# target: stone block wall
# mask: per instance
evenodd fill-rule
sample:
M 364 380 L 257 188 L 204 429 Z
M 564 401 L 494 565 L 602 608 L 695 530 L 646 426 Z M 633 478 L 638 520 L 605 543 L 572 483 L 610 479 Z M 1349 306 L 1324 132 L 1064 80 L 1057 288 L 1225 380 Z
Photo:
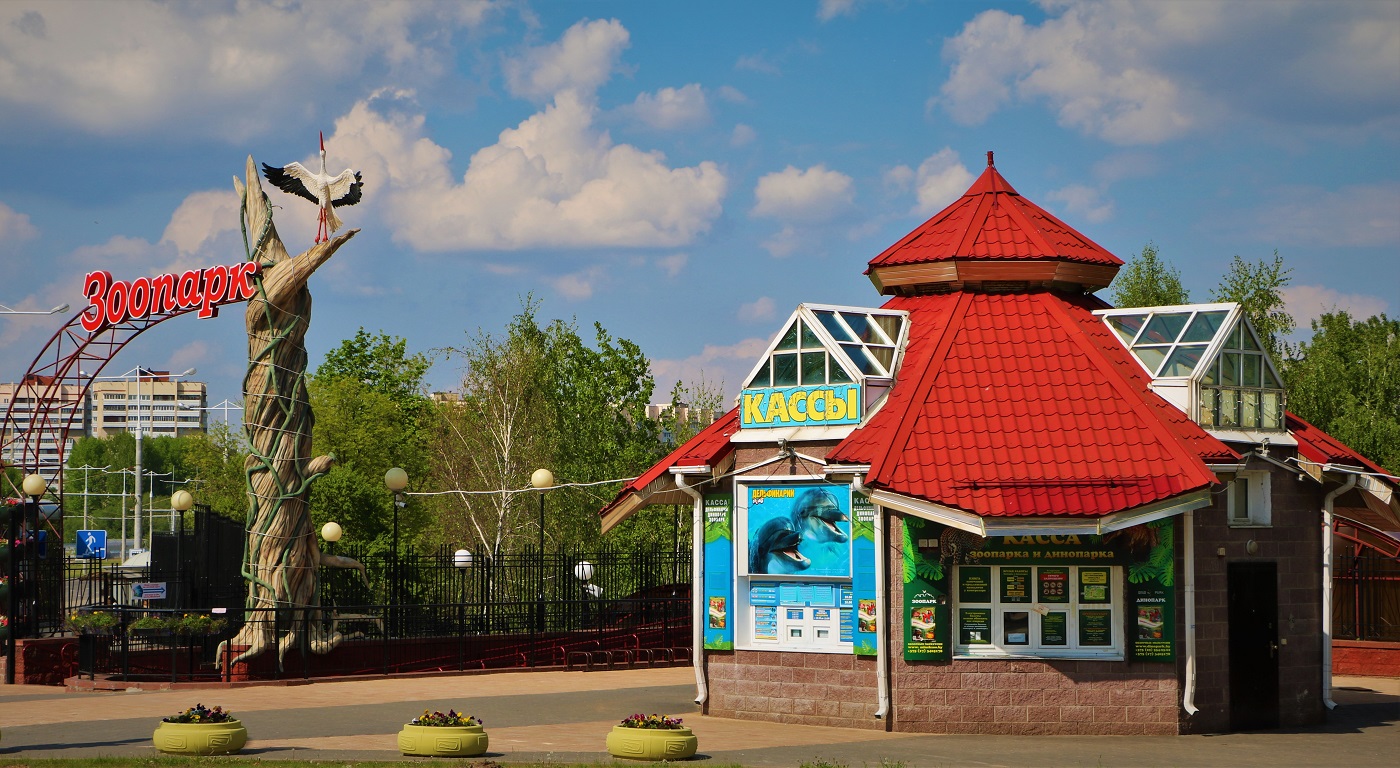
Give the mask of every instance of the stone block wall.
M 1215 493 L 1213 505 L 1195 511 L 1197 638 L 1196 714 L 1188 717 L 1182 711 L 1181 728 L 1184 733 L 1226 732 L 1230 727 L 1228 564 L 1239 562 L 1273 562 L 1278 568 L 1279 724 L 1283 727 L 1313 724 L 1326 719 L 1321 694 L 1321 523 L 1322 489 L 1312 479 L 1299 480 L 1297 474 L 1255 458 L 1249 470 L 1271 470 L 1271 525 L 1267 527 L 1230 527 L 1225 492 Z M 1178 617 L 1184 617 L 1183 591 L 1178 588 Z M 1184 640 L 1179 633 L 1179 665 L 1184 665 Z M 1273 458 L 1283 461 L 1288 454 L 1275 448 Z M 1253 539 L 1258 551 L 1250 555 L 1246 546 Z M 1185 565 L 1178 557 L 1178 573 Z
M 768 651 L 706 652 L 705 663 L 710 694 L 704 711 L 707 715 L 773 722 L 886 730 L 886 722 L 873 717 L 878 702 L 875 660 L 847 654 L 799 653 Z

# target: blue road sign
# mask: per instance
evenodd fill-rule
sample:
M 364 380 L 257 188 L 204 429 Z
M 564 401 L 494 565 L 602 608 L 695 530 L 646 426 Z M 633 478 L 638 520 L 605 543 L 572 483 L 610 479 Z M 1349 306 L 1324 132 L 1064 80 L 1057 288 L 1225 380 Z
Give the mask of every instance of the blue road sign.
M 76 558 L 106 559 L 107 530 L 79 530 L 77 534 L 75 554 Z

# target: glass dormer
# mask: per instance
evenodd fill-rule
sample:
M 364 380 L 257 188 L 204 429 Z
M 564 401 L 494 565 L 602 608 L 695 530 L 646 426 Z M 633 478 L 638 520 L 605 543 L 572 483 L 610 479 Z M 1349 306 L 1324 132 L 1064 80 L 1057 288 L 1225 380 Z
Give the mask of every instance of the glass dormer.
M 790 316 L 745 381 L 741 397 L 741 426 L 747 428 L 858 425 L 868 406 L 878 400 L 891 385 L 899 362 L 899 352 L 907 334 L 908 314 L 901 311 L 822 305 L 802 305 Z
M 1187 402 L 1178 402 L 1203 428 L 1278 431 L 1284 430 L 1284 391 L 1281 376 L 1237 303 L 1103 310 L 1096 312 L 1153 380 L 1154 389 L 1165 395 L 1164 389 L 1186 384 L 1190 396 Z

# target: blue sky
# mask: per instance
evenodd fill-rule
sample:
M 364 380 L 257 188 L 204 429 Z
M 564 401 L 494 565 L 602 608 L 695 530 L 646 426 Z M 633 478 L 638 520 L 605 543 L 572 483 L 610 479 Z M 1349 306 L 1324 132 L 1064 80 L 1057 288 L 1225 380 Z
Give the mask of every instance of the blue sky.
M 879 305 L 863 265 L 966 189 L 995 149 L 998 169 L 1022 193 L 1126 260 L 1151 239 L 1181 272 L 1194 300 L 1204 301 L 1234 254 L 1253 260 L 1279 252 L 1294 272 L 1289 305 L 1302 324 L 1328 306 L 1366 315 L 1400 310 L 1400 2 L 939 2 L 839 0 L 796 2 L 154 3 L 8 0 L 0 9 L 0 304 L 21 308 L 82 307 L 82 275 L 100 267 L 126 279 L 243 258 L 232 178 L 249 154 L 273 165 L 314 159 L 317 131 L 325 131 L 332 173 L 348 166 L 364 172 L 365 201 L 339 213 L 362 232 L 313 278 L 312 364 L 359 327 L 405 337 L 420 352 L 464 344 L 479 328 L 498 333 L 532 292 L 544 318 L 571 318 L 638 342 L 652 360 L 661 401 L 675 380 L 721 382 L 731 395 L 786 315 L 800 302 Z M 197 367 L 213 401 L 238 397 L 245 357 L 241 311 L 211 320 L 182 317 L 148 331 L 106 369 Z M 0 316 L 0 380 L 19 378 L 59 320 Z M 271 189 L 279 228 L 293 253 L 311 245 L 315 206 Z M 430 372 L 432 389 L 453 389 L 461 373 L 450 359 Z

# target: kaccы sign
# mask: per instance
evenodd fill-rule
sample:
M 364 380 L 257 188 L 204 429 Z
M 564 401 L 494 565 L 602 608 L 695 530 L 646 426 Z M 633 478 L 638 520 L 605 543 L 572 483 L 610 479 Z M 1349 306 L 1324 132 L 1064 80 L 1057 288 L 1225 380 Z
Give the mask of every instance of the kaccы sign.
M 741 428 L 764 428 L 858 424 L 861 417 L 860 385 L 856 383 L 799 387 L 745 389 L 741 394 Z
M 84 279 L 83 290 L 89 306 L 81 315 L 81 324 L 86 331 L 94 333 L 108 326 L 135 319 L 182 310 L 198 309 L 198 317 L 205 318 L 217 316 L 217 305 L 249 300 L 256 292 L 255 277 L 261 273 L 262 264 L 250 261 L 236 264 L 134 279 L 130 281 L 114 280 L 110 272 L 103 270 L 89 272 Z

